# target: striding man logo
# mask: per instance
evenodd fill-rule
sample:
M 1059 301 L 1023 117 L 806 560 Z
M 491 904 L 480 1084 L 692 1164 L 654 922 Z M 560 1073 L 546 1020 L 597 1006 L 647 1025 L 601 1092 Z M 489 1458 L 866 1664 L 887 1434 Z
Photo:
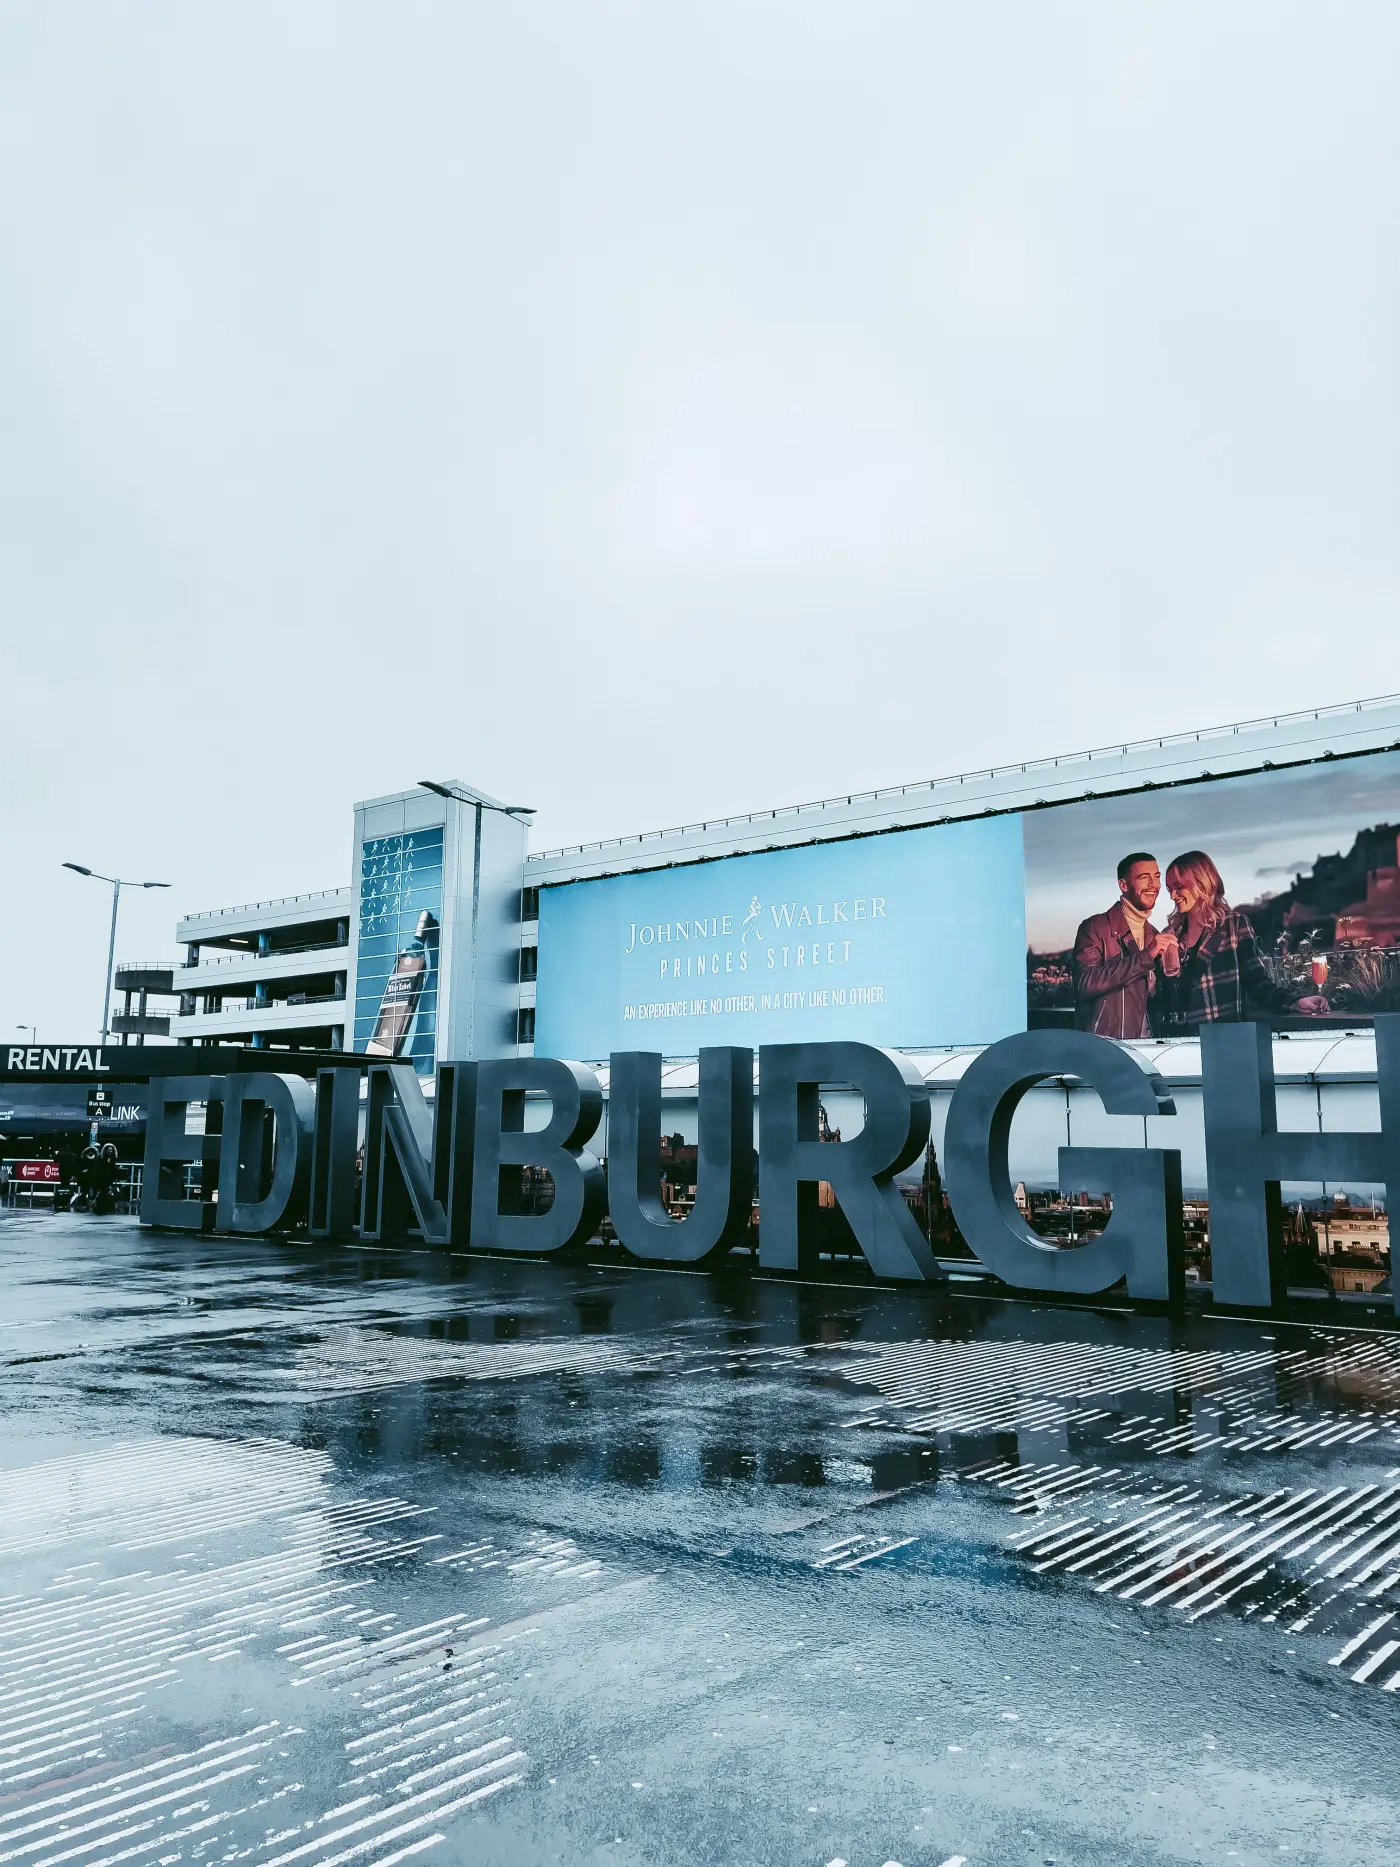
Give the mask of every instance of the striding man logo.
M 751 933 L 757 941 L 761 936 L 759 925 L 761 913 L 761 903 L 756 894 L 751 900 L 748 911 L 742 922 L 740 938 L 741 944 L 747 942 Z

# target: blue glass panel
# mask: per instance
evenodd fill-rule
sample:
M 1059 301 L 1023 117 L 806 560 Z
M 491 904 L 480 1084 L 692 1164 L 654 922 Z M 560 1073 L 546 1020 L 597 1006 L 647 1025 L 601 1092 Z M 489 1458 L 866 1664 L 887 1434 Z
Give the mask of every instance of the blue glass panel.
M 419 1070 L 431 1070 L 435 1045 L 438 950 L 442 904 L 442 828 L 434 828 L 366 840 L 362 850 L 358 927 L 359 933 L 354 1041 L 358 1049 L 373 1042 L 387 1054 L 412 1058 Z

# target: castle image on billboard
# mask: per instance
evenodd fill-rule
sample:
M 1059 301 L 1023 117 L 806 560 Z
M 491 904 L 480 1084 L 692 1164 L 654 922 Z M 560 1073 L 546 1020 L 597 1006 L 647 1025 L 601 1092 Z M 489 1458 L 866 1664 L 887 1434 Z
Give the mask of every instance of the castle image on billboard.
M 1068 1025 L 1119 1039 L 1193 1035 L 1203 1024 L 1264 1018 L 1285 1028 L 1341 1028 L 1400 1008 L 1400 754 L 1384 754 L 1079 803 L 1027 815 L 1024 820 L 1027 915 L 1028 1022 L 1034 1026 Z

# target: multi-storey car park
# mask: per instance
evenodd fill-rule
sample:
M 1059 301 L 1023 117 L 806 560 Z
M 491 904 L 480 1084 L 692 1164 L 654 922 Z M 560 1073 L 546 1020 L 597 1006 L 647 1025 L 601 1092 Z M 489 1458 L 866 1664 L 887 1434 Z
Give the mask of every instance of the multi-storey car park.
M 412 945 L 421 908 L 397 906 L 414 895 L 413 844 L 430 844 L 434 915 L 428 1008 L 420 991 L 413 1015 L 409 1049 L 422 1072 L 447 1057 L 531 1054 L 534 1043 L 542 892 L 580 882 L 715 862 L 738 855 L 803 848 L 988 817 L 1037 813 L 1055 806 L 1327 762 L 1400 747 L 1400 697 L 1391 696 L 770 809 L 543 851 L 528 849 L 529 814 L 455 780 L 430 791 L 422 786 L 355 805 L 350 883 L 276 899 L 184 914 L 175 929 L 183 959 L 119 965 L 114 985 L 125 1001 L 112 1026 L 126 1040 L 309 1049 L 362 1048 L 371 1041 L 390 968 L 384 962 Z M 919 1047 L 928 1033 L 910 1030 L 907 1047 Z

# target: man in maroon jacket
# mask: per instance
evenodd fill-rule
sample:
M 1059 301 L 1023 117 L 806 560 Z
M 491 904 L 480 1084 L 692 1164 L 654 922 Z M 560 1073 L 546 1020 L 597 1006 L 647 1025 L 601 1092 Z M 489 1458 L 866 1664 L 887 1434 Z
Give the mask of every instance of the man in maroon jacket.
M 1114 906 L 1085 920 L 1078 929 L 1073 956 L 1076 1027 L 1109 1038 L 1133 1039 L 1150 1037 L 1149 1002 L 1155 991 L 1158 965 L 1171 976 L 1179 969 L 1179 952 L 1174 935 L 1156 930 L 1147 919 L 1162 889 L 1158 862 L 1147 852 L 1133 852 L 1119 863 L 1117 873 L 1120 898 Z

